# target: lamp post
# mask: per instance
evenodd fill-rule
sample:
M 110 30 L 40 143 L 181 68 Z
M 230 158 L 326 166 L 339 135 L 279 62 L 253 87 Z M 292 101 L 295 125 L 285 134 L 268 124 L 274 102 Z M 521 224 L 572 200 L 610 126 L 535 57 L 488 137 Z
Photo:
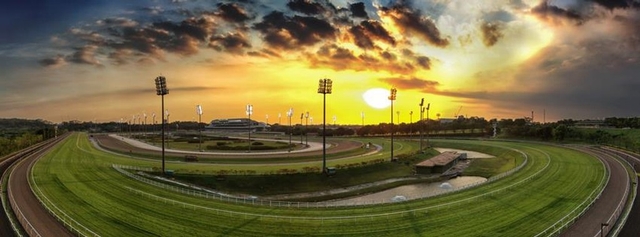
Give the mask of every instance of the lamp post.
M 362 126 L 363 128 L 364 126 L 364 122 L 365 114 L 362 110 L 361 114 Z
M 397 90 L 396 88 L 391 88 L 390 90 L 390 94 L 388 98 L 390 101 L 391 109 L 390 107 L 391 119 L 391 161 L 395 160 L 394 159 L 393 150 L 394 152 L 394 134 L 393 111 L 393 101 L 396 100 L 396 96 Z
M 146 112 L 143 112 L 144 121 L 143 126 L 143 135 L 146 136 L 146 130 L 147 132 L 146 126 L 147 128 L 146 124 L 147 120 L 147 116 Z
M 157 95 L 161 95 L 161 101 L 162 106 L 161 111 L 164 111 L 164 96 L 168 94 L 170 92 L 167 88 L 166 82 L 166 78 L 162 76 L 158 76 L 160 77 L 156 77 L 155 82 Z M 162 126 L 162 133 L 161 137 L 162 143 L 162 174 L 164 177 L 165 173 L 165 142 L 164 144 L 165 136 L 165 132 L 164 134 L 165 125 L 163 121 Z M 167 112 L 167 120 L 168 118 L 168 110 Z
M 427 120 L 425 124 L 429 122 L 429 113 L 430 103 L 428 103 L 426 107 L 427 117 L 426 115 L 426 120 Z M 429 139 L 429 131 L 427 126 L 426 141 L 427 139 L 427 148 L 431 147 L 430 146 Z
M 248 152 L 251 152 L 251 133 L 252 125 L 251 116 L 253 112 L 253 107 L 251 104 L 247 104 L 246 109 L 246 113 L 248 117 L 249 121 L 249 128 L 248 139 L 249 145 Z
M 300 138 L 300 144 L 304 144 L 303 141 L 303 133 L 302 129 L 303 123 L 304 113 L 301 113 L 300 120 L 301 120 L 300 127 L 301 125 L 300 133 L 301 131 Z
M 396 111 L 397 117 L 397 122 L 399 126 L 400 124 L 400 111 Z
M 152 129 L 152 134 L 153 136 L 155 132 L 155 128 L 156 120 L 155 118 L 156 116 L 154 111 L 152 114 L 152 121 L 153 123 L 151 131 Z
M 307 111 L 305 115 L 306 120 L 305 131 L 304 130 L 305 134 L 305 144 L 308 148 L 308 136 L 307 132 L 309 120 L 309 112 Z
M 169 114 L 170 116 L 168 109 L 165 110 L 166 121 L 167 127 L 169 123 Z M 163 137 L 164 135 L 164 125 L 161 126 L 163 126 L 162 129 Z M 166 141 L 168 147 L 169 144 L 169 141 Z M 163 140 L 163 144 L 165 143 Z M 169 127 L 166 128 L 169 129 Z M 167 133 L 169 132 L 168 130 Z M 163 119 L 164 121 L 164 118 Z
M 291 151 L 292 139 L 292 127 L 291 123 L 293 112 L 294 114 L 293 108 L 290 108 L 287 113 L 287 116 L 289 120 L 289 151 Z
M 278 122 L 279 120 L 278 125 L 281 125 L 281 113 L 278 113 L 278 120 L 279 118 Z
M 420 143 L 420 150 L 418 151 L 422 152 L 423 150 L 423 123 L 424 107 L 423 109 L 424 102 L 424 98 L 422 98 L 420 104 L 419 103 L 420 111 L 419 109 L 420 113 L 419 129 Z
M 269 116 L 267 113 L 266 115 L 266 122 L 267 126 L 269 123 L 268 118 L 269 120 Z
M 412 136 L 412 119 L 413 111 L 410 111 L 410 122 L 409 127 L 410 133 L 409 131 L 410 137 L 411 140 Z
M 323 132 L 322 130 L 323 138 L 323 161 L 322 172 L 326 174 L 326 94 L 331 94 L 332 92 L 332 80 L 330 79 L 320 79 L 319 82 L 319 86 L 317 92 L 321 94 L 323 94 Z
M 199 151 L 203 151 L 201 146 L 202 144 L 202 129 L 200 128 L 201 122 L 201 117 L 203 113 L 203 110 L 201 105 L 196 105 L 196 112 L 198 116 L 198 126 L 197 126 L 199 133 L 199 146 L 198 144 Z
M 336 125 L 337 116 L 335 115 L 333 116 L 333 120 L 334 128 Z

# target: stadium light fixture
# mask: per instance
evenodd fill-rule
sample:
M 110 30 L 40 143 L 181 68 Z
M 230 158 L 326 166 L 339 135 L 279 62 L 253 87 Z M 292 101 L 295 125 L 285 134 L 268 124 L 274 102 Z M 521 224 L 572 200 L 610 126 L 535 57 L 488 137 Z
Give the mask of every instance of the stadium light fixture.
M 199 146 L 198 144 L 199 151 L 203 151 L 201 145 L 202 147 L 202 130 L 200 127 L 201 123 L 201 119 L 203 112 L 202 106 L 200 105 L 196 105 L 196 112 L 198 116 L 198 126 L 197 126 L 199 133 Z
M 291 122 L 294 111 L 293 108 L 290 108 L 287 113 L 287 116 L 289 120 L 289 151 L 291 151 L 292 139 L 292 126 Z
M 162 110 L 160 111 L 164 111 L 164 96 L 168 94 L 170 92 L 167 88 L 166 78 L 163 76 L 159 76 L 155 78 L 156 91 L 157 95 L 161 96 L 161 102 Z M 164 177 L 165 173 L 165 124 L 163 120 L 162 127 L 161 135 L 162 145 L 162 174 Z M 168 117 L 168 110 L 167 112 L 167 119 Z
M 320 79 L 319 82 L 319 86 L 317 92 L 321 94 L 323 94 L 323 132 L 322 130 L 323 138 L 323 161 L 322 172 L 326 174 L 326 95 L 332 93 L 332 80 L 330 79 Z
M 391 88 L 390 90 L 390 94 L 388 98 L 390 101 L 391 109 L 390 107 L 391 121 L 391 154 L 390 152 L 391 161 L 395 160 L 394 159 L 394 132 L 393 113 L 393 104 L 394 100 L 396 100 L 397 89 L 395 88 Z
M 251 116 L 253 113 L 253 107 L 251 104 L 247 104 L 246 109 L 246 113 L 248 117 L 249 121 L 249 126 L 248 139 L 249 145 L 248 152 L 251 152 L 251 135 L 252 125 Z

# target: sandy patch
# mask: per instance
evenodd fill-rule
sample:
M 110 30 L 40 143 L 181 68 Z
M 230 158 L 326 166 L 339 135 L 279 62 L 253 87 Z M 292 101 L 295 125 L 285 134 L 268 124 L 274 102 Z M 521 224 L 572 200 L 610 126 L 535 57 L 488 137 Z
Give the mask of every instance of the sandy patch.
M 467 153 L 467 158 L 473 159 L 476 158 L 494 158 L 494 156 L 483 153 L 472 151 L 462 150 L 458 149 L 446 148 L 433 148 L 436 150 L 441 153 L 447 151 L 455 151 L 459 153 Z

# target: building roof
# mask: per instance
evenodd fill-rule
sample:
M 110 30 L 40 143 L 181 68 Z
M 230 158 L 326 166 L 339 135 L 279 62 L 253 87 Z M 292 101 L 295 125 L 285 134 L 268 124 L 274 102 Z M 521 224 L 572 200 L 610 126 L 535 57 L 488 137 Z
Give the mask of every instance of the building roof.
M 415 166 L 420 167 L 426 167 L 443 166 L 447 165 L 447 164 L 456 159 L 462 154 L 455 151 L 446 151 L 442 153 L 429 159 L 419 163 Z

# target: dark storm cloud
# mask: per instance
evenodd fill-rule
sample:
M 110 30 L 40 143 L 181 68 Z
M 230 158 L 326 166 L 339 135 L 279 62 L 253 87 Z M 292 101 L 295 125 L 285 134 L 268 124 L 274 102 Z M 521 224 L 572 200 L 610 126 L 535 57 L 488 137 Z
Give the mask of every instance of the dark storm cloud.
M 247 20 L 252 19 L 251 18 L 245 10 L 241 7 L 233 3 L 228 3 L 230 4 L 218 4 L 218 11 L 214 14 L 216 15 L 227 21 L 239 23 L 247 21 Z
M 622 9 L 635 7 L 633 8 L 640 8 L 640 3 L 636 1 L 632 0 L 590 0 L 592 1 L 599 5 L 604 7 L 610 10 L 617 9 Z
M 281 58 L 281 55 L 276 52 L 272 50 L 267 49 L 263 49 L 259 51 L 251 51 L 247 53 L 248 55 L 256 57 L 271 58 Z
M 223 51 L 240 54 L 243 53 L 243 49 L 251 48 L 250 44 L 246 37 L 240 33 L 232 33 L 224 35 L 212 36 L 209 43 L 209 47 L 213 48 L 218 51 Z
M 385 78 L 380 80 L 393 86 L 398 89 L 411 90 L 419 90 L 423 92 L 432 92 L 437 91 L 437 87 L 439 86 L 439 82 L 435 81 L 426 80 L 417 78 Z
M 316 68 L 320 67 L 329 68 L 339 71 L 345 70 L 366 71 L 385 71 L 398 74 L 409 74 L 413 73 L 417 70 L 416 65 L 422 67 L 429 64 L 428 58 L 420 58 L 413 55 L 402 59 L 391 53 L 387 52 L 383 52 L 379 57 L 373 54 L 366 53 L 357 55 L 352 51 L 346 48 L 341 47 L 335 44 L 327 44 L 320 47 L 318 51 L 314 54 L 305 53 L 305 58 L 312 68 Z
M 355 44 L 359 47 L 365 49 L 371 49 L 375 48 L 374 40 L 380 40 L 385 42 L 393 46 L 396 46 L 396 41 L 382 25 L 377 21 L 366 20 L 368 21 L 363 21 L 358 25 L 352 27 L 348 30 L 354 38 Z
M 574 10 L 568 9 L 564 9 L 550 4 L 546 1 L 542 1 L 540 4 L 531 9 L 531 12 L 538 17 L 544 20 L 549 21 L 564 20 L 568 20 L 575 23 L 580 24 L 585 20 L 583 16 L 578 12 Z
M 388 15 L 400 29 L 403 33 L 408 34 L 415 35 L 435 46 L 440 47 L 445 47 L 449 45 L 449 40 L 443 37 L 433 21 L 433 20 L 422 15 L 421 12 L 412 8 L 404 0 L 393 6 L 381 8 L 383 14 Z
M 417 57 L 416 58 L 416 63 L 424 69 L 428 70 L 431 69 L 431 59 L 429 57 L 423 56 L 419 56 Z
M 498 41 L 499 39 L 503 37 L 503 35 L 501 31 L 499 23 L 496 23 L 484 22 L 480 27 L 482 34 L 482 38 L 484 45 L 489 47 L 495 45 Z
M 320 4 L 319 3 L 307 0 L 290 0 L 287 4 L 287 5 L 291 10 L 303 13 L 309 15 L 316 15 L 324 13 L 326 11 L 324 7 Z
M 263 17 L 262 21 L 254 25 L 254 29 L 258 30 L 261 34 L 263 41 L 272 47 L 282 49 L 296 49 L 302 46 L 310 46 L 322 41 L 331 41 L 336 37 L 337 31 L 331 24 L 324 20 L 313 17 L 294 16 L 290 17 L 286 16 L 281 12 L 274 11 Z
M 213 28 L 213 23 L 203 18 L 195 19 L 197 18 L 189 18 L 184 20 L 179 24 L 172 22 L 166 21 L 153 23 L 153 27 L 157 29 L 161 29 L 166 30 L 172 32 L 177 39 L 186 35 L 204 42 L 208 36 Z
M 39 61 L 39 64 L 45 67 L 52 68 L 60 67 L 61 66 L 67 63 L 63 55 L 58 55 L 50 58 L 46 58 Z
M 362 2 L 358 2 L 349 5 L 349 10 L 351 11 L 351 15 L 354 17 L 363 18 L 369 18 L 369 17 L 365 9 L 365 4 Z

